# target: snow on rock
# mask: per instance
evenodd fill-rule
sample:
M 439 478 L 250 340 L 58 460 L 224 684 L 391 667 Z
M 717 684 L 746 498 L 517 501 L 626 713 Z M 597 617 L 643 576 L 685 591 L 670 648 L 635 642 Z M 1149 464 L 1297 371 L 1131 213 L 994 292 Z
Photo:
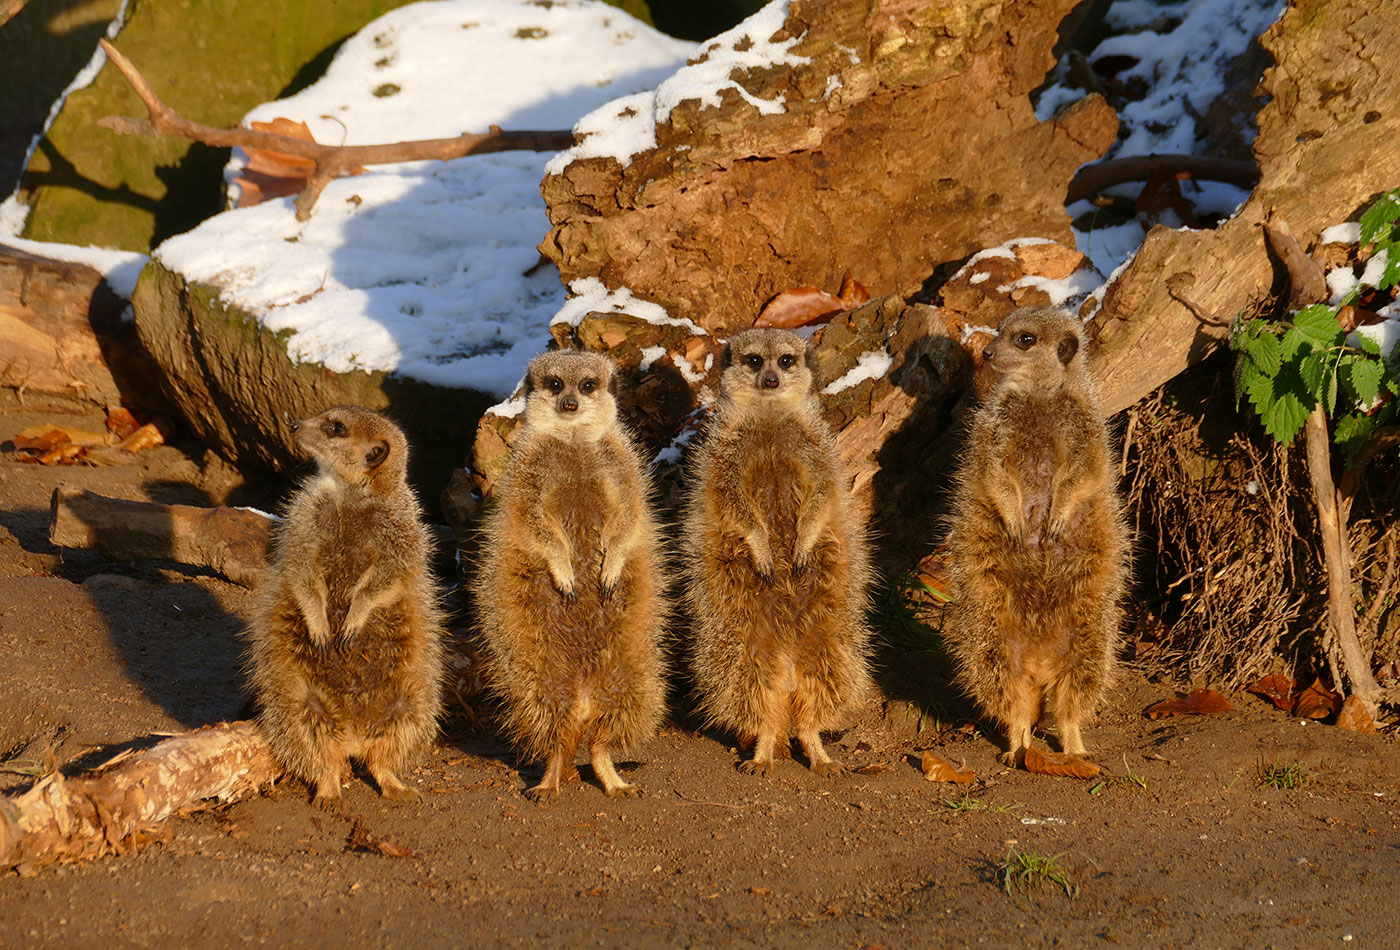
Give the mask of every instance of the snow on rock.
M 833 381 L 821 390 L 822 395 L 834 395 L 868 380 L 877 379 L 884 376 L 893 364 L 893 359 L 887 350 L 881 349 L 860 354 L 854 367 L 837 379 Z
M 770 38 L 781 29 L 787 16 L 787 0 L 774 0 L 735 27 L 711 39 L 696 52 L 693 60 L 662 82 L 656 89 L 608 102 L 579 120 L 573 131 L 582 139 L 579 144 L 554 156 L 545 167 L 548 174 L 560 174 L 572 161 L 607 156 L 626 168 L 633 156 L 656 147 L 655 126 L 667 120 L 674 109 L 684 101 L 697 100 L 700 109 L 720 107 L 724 90 L 732 89 L 762 114 L 777 114 L 786 110 L 781 96 L 771 101 L 755 97 L 729 77 L 737 70 L 777 66 L 795 66 L 808 62 L 807 58 L 790 52 L 802 39 L 798 36 L 776 44 Z M 827 96 L 836 88 L 828 84 Z
M 550 227 L 538 189 L 548 154 L 504 152 L 453 160 L 371 167 L 365 174 L 331 182 L 307 222 L 296 222 L 290 198 L 223 213 L 160 246 L 154 256 L 187 280 L 215 287 L 221 300 L 257 316 L 268 330 L 288 332 L 286 346 L 294 361 L 318 363 L 333 371 L 389 371 L 431 384 L 474 389 L 506 397 L 548 338 L 548 325 L 566 299 L 555 268 L 539 264 L 535 246 Z M 614 8 L 592 0 L 439 0 L 400 8 L 373 22 L 343 45 L 323 78 L 297 95 L 253 109 L 248 121 L 282 116 L 306 122 L 319 142 L 357 144 L 455 136 L 497 125 L 510 129 L 566 128 L 603 101 L 649 89 L 679 68 L 694 45 L 671 39 Z M 246 160 L 237 154 L 227 172 L 232 179 Z
M 611 291 L 596 277 L 576 279 L 569 285 L 570 297 L 558 311 L 550 322 L 577 325 L 588 313 L 625 313 L 653 324 L 683 326 L 696 335 L 706 335 L 705 331 L 688 319 L 671 317 L 667 311 L 658 304 L 635 297 L 629 289 L 624 286 Z

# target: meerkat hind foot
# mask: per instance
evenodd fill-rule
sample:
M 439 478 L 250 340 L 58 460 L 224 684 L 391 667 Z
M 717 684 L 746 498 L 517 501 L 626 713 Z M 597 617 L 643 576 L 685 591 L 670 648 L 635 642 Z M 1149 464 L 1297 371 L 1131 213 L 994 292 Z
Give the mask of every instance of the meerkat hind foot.
M 600 744 L 593 747 L 590 751 L 590 759 L 596 779 L 603 785 L 605 794 L 610 797 L 639 797 L 642 791 L 636 786 L 626 782 L 618 775 L 609 749 Z
M 382 773 L 373 775 L 379 786 L 381 796 L 386 799 L 399 802 L 412 802 L 420 799 L 420 793 L 416 790 L 405 785 L 392 773 Z
M 826 752 L 818 734 L 812 734 L 799 736 L 799 741 L 808 759 L 810 771 L 820 775 L 831 776 L 843 774 L 846 770 L 844 764 L 831 758 Z
M 765 776 L 767 776 L 773 764 L 773 759 L 761 759 L 753 758 L 738 762 L 736 767 L 741 773 Z

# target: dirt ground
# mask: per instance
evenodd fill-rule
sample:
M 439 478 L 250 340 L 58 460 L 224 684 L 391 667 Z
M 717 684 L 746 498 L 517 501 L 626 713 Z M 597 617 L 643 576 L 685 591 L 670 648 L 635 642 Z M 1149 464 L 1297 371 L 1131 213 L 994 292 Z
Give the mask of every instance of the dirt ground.
M 832 745 L 860 772 L 828 780 L 784 760 L 767 779 L 740 774 L 730 738 L 699 731 L 683 711 L 622 770 L 647 793 L 637 800 L 607 800 L 586 769 L 552 807 L 537 807 L 520 794 L 540 767 L 521 764 L 490 727 L 453 702 L 440 741 L 410 779 L 425 793 L 415 805 L 386 805 L 358 778 L 334 813 L 315 810 L 303 786 L 282 783 L 271 794 L 170 822 L 168 839 L 124 856 L 0 877 L 0 946 L 359 945 L 846 946 L 1090 945 L 1235 947 L 1393 946 L 1400 919 L 1400 757 L 1394 737 L 1361 735 L 1291 718 L 1246 693 L 1230 696 L 1236 710 L 1221 716 L 1148 720 L 1142 710 L 1174 689 L 1128 672 L 1087 739 L 1106 768 L 1107 784 L 1008 771 L 996 764 L 997 742 L 965 728 L 967 705 L 923 673 L 937 658 L 884 649 L 881 691 Z M 89 552 L 55 550 L 47 541 L 49 495 L 61 482 L 124 498 L 205 503 L 199 445 L 152 449 L 130 468 L 41 467 L 0 458 L 0 790 L 20 790 L 50 745 L 65 768 L 99 763 L 134 740 L 239 716 L 244 705 L 241 634 L 251 595 L 215 576 L 161 562 L 117 563 Z M 1072 880 L 1075 897 L 1053 883 L 1007 894 L 998 869 L 1014 854 L 1056 859 Z M 977 772 L 970 787 L 927 783 L 915 763 L 928 748 Z M 415 853 L 399 858 L 352 848 L 348 841 L 354 823 Z M 0 443 L 28 425 L 67 418 L 12 406 L 0 409 Z M 1301 786 L 1277 789 L 1260 783 L 1268 767 L 1305 769 Z M 103 424 L 93 413 L 71 421 L 88 430 Z

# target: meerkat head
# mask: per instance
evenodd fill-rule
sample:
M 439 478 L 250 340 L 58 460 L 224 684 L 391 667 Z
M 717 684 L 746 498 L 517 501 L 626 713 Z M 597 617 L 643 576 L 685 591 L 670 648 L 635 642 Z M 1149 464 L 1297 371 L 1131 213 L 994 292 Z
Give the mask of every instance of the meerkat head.
M 346 484 L 388 490 L 404 482 L 406 478 L 408 447 L 406 439 L 397 425 L 379 413 L 353 406 L 336 406 L 310 418 L 292 423 L 290 429 L 300 447 L 316 462 L 321 476 L 331 476 Z
M 997 336 L 983 351 L 983 366 L 995 373 L 995 388 L 1056 389 L 1068 379 L 1087 373 L 1086 347 L 1082 323 L 1074 316 L 1056 308 L 1022 308 L 1009 313 L 1000 323 Z
M 527 420 L 534 428 L 567 438 L 579 437 L 596 440 L 615 423 L 617 416 L 615 396 L 617 376 L 613 362 L 602 354 L 578 350 L 556 350 L 539 355 L 529 364 L 525 384 Z
M 809 352 L 805 341 L 794 332 L 780 329 L 753 329 L 737 333 L 728 340 L 723 356 L 722 395 L 732 404 L 746 406 L 801 405 L 811 396 L 814 380 Z

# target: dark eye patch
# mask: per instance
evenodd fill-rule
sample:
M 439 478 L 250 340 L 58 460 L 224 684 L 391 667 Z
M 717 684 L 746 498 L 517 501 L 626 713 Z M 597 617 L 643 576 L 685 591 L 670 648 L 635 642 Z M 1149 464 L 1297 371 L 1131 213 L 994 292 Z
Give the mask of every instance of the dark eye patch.
M 598 388 L 598 381 L 595 379 L 589 378 L 591 379 L 585 379 L 580 385 L 580 392 L 586 395 L 591 394 Z
M 549 392 L 557 394 L 562 391 L 563 385 L 562 380 L 557 377 L 547 377 L 545 381 L 545 387 Z
M 763 364 L 763 359 L 761 355 L 757 354 L 749 354 L 744 357 L 744 362 L 749 368 L 757 370 L 761 368 Z
M 324 425 L 323 430 L 328 437 L 335 438 L 342 438 L 346 436 L 348 431 L 345 425 L 339 420 L 330 420 Z
M 1016 347 L 1022 350 L 1028 350 L 1037 343 L 1037 339 L 1036 334 L 1024 331 L 1015 335 L 1013 342 Z

